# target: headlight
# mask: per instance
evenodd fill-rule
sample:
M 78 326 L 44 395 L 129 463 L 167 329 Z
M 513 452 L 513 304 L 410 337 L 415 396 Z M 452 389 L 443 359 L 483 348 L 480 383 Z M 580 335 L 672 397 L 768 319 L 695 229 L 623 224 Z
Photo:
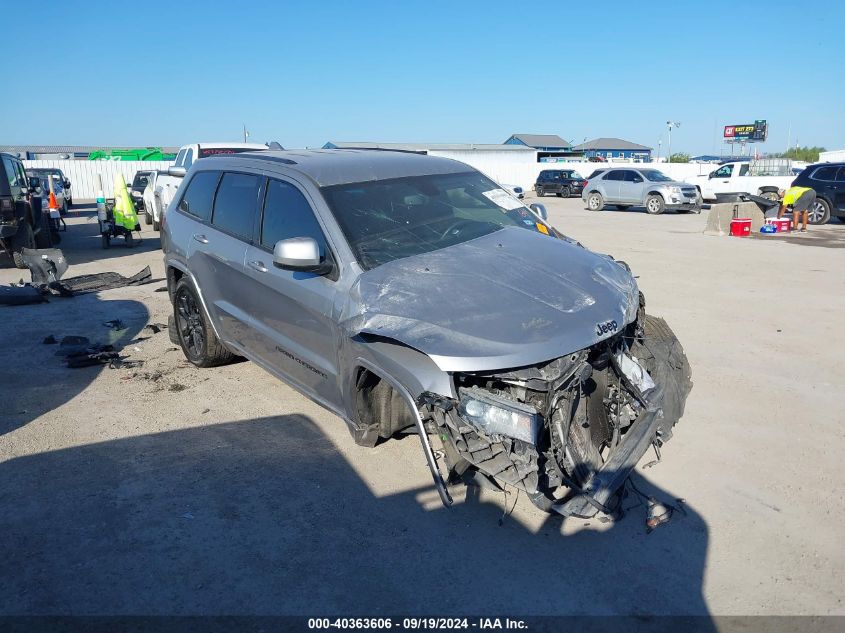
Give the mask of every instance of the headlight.
M 681 188 L 677 186 L 671 186 L 673 187 L 669 187 L 670 194 L 671 193 L 675 195 L 680 195 L 681 193 Z
M 535 408 L 502 398 L 477 388 L 470 389 L 460 389 L 460 396 L 459 413 L 463 419 L 488 434 L 494 434 L 503 435 L 524 441 L 531 444 L 536 444 L 538 433 L 541 426 L 540 416 Z

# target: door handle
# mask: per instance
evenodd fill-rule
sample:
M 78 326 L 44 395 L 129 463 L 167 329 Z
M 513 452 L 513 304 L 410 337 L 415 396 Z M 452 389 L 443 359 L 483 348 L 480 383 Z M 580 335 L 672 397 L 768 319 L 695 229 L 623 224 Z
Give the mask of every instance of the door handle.
M 198 234 L 194 234 L 193 237 L 194 240 L 203 244 L 208 244 L 209 240 L 207 239 L 205 235 Z
M 264 273 L 268 271 L 267 267 L 265 266 L 263 262 L 259 261 L 250 261 L 247 265 L 255 271 Z

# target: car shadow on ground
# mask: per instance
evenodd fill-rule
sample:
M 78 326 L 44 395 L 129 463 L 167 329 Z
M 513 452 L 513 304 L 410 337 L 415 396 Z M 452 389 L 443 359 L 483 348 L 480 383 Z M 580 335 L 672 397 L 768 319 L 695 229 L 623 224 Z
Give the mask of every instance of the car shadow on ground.
M 311 419 L 301 415 L 279 415 L 109 441 L 14 458 L 0 465 L 0 554 L 4 562 L 0 580 L 3 614 L 239 614 L 358 615 L 559 614 L 698 615 L 697 630 L 713 630 L 701 589 L 709 536 L 705 522 L 694 510 L 646 535 L 643 508 L 631 510 L 622 521 L 562 535 L 560 517 L 550 515 L 539 529 L 529 527 L 517 513 L 503 518 L 499 504 L 480 502 L 474 494 L 451 509 L 422 501 L 437 498 L 430 487 L 377 497 Z
M 138 300 L 110 299 L 100 293 L 63 297 L 51 296 L 48 303 L 0 308 L 4 324 L 0 331 L 0 383 L 4 395 L 0 417 L 0 438 L 11 431 L 21 427 L 68 402 L 90 385 L 101 371 L 108 371 L 104 365 L 74 369 L 69 369 L 58 354 L 60 344 L 44 344 L 46 337 L 52 336 L 59 342 L 66 336 L 85 336 L 93 343 L 113 345 L 118 352 L 138 335 L 149 319 L 148 309 Z M 103 324 L 114 320 L 120 320 L 119 330 Z

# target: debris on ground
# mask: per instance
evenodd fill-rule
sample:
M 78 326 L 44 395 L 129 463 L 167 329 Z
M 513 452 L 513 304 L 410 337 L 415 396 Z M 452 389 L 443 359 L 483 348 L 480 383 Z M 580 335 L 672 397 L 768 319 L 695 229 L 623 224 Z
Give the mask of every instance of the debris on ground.
M 160 333 L 162 329 L 167 329 L 168 326 L 166 324 L 158 323 L 151 323 L 146 325 L 144 329 L 150 329 L 154 334 Z
M 114 319 L 103 323 L 103 325 L 117 331 L 123 330 L 127 327 L 123 321 L 119 319 Z
M 54 344 L 58 344 L 58 340 L 56 339 L 54 335 L 51 334 L 44 338 L 42 342 L 44 344 L 50 345 Z
M 63 274 L 67 271 L 68 265 L 60 249 L 24 249 L 20 252 L 24 262 L 31 272 L 31 282 L 5 287 L 0 287 L 0 305 L 22 305 L 46 302 L 49 295 L 67 297 L 127 286 L 147 284 L 154 282 L 149 265 L 131 277 L 125 277 L 115 272 L 97 273 L 62 279 Z

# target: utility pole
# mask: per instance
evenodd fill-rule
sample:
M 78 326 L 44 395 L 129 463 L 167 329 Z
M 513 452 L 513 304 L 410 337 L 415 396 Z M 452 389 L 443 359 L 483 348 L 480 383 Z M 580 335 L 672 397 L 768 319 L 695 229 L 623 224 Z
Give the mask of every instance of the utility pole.
M 246 128 L 245 124 L 243 124 L 243 133 L 244 143 L 246 143 L 249 136 L 249 133 Z
M 668 141 L 667 162 L 671 162 L 672 153 L 671 152 L 671 132 L 673 128 L 680 127 L 681 123 L 676 121 L 668 121 L 666 122 L 668 129 Z

